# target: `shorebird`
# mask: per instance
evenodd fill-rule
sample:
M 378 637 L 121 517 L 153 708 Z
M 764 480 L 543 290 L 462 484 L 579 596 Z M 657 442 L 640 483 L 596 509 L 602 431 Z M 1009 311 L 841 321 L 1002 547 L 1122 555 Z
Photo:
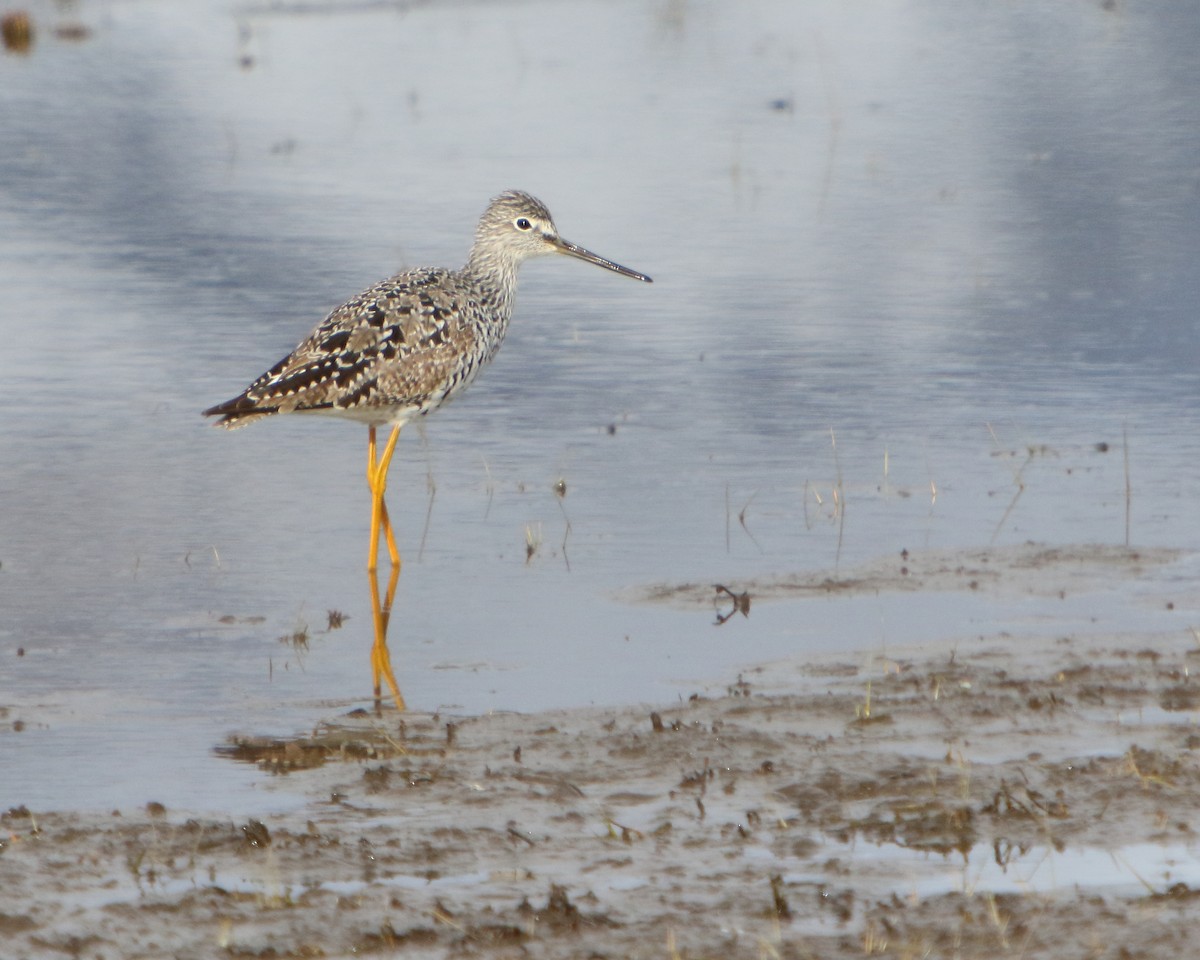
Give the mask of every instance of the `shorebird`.
M 217 417 L 216 425 L 235 428 L 274 414 L 293 413 L 327 414 L 368 425 L 367 481 L 373 499 L 368 570 L 376 570 L 380 532 L 384 537 L 393 569 L 401 564 L 384 498 L 389 467 L 402 425 L 414 417 L 427 415 L 463 391 L 496 353 L 506 333 L 513 308 L 519 266 L 528 258 L 561 253 L 647 283 L 652 279 L 562 239 L 546 206 L 526 192 L 510 191 L 493 198 L 479 221 L 467 263 L 459 270 L 420 268 L 404 271 L 371 286 L 332 311 L 296 349 L 256 379 L 239 396 L 205 410 L 203 415 Z M 377 453 L 376 429 L 390 425 L 393 429 L 381 453 Z

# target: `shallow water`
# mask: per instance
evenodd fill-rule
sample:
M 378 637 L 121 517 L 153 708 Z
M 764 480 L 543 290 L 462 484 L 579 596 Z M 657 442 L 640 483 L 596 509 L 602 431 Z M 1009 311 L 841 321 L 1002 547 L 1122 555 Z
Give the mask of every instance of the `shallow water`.
M 895 873 L 894 882 L 910 896 L 926 899 L 955 891 L 970 895 L 980 889 L 995 893 L 1053 894 L 1096 886 L 1102 877 L 1104 895 L 1138 895 L 1149 889 L 1165 889 L 1178 882 L 1191 886 L 1200 878 L 1200 865 L 1188 845 L 1133 844 L 1107 851 L 1088 846 L 1077 850 L 1035 846 L 1023 852 L 1014 849 L 1012 858 L 1001 866 L 991 844 L 977 846 L 964 855 L 926 854 L 915 868 L 913 852 L 886 844 L 831 844 L 831 852 L 844 861 L 883 875 Z M 812 875 L 797 871 L 783 874 L 788 883 L 810 881 Z
M 1150 544 L 1196 550 L 1200 283 L 1196 12 L 1126 7 L 968 4 L 937 12 L 909 4 L 632 4 L 266 5 L 83 3 L 87 40 L 67 43 L 42 28 L 30 54 L 0 57 L 0 333 L 0 708 L 0 806 L 103 808 L 159 800 L 174 808 L 249 810 L 282 802 L 253 792 L 261 776 L 208 756 L 229 731 L 291 732 L 370 692 L 364 430 L 342 423 L 287 418 L 226 434 L 199 417 L 287 352 L 331 306 L 399 266 L 460 262 L 487 197 L 515 186 L 547 201 L 565 236 L 656 278 L 649 288 L 570 261 L 528 265 L 509 342 L 468 396 L 403 438 L 389 487 L 406 560 L 390 634 L 393 659 L 410 707 L 476 711 L 672 699 L 758 660 L 1017 630 L 1186 630 L 1198 604 L 1194 563 L 1108 594 L 1062 601 L 934 595 L 860 597 L 762 606 L 716 630 L 712 613 L 623 603 L 620 590 L 653 581 L 737 582 L 782 570 L 830 570 L 900 550 L 1046 541 Z M 48 4 L 30 7 L 45 28 L 65 16 Z M 328 609 L 350 614 L 343 629 L 324 633 Z M 307 649 L 279 640 L 308 626 Z

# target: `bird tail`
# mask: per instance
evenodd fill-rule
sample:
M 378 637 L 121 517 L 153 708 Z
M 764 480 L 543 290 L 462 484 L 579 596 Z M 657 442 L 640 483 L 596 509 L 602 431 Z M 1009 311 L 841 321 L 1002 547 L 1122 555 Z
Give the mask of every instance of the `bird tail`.
M 260 406 L 244 394 L 240 396 L 214 406 L 203 411 L 203 416 L 220 417 L 213 425 L 232 429 L 236 429 L 279 412 L 277 408 Z

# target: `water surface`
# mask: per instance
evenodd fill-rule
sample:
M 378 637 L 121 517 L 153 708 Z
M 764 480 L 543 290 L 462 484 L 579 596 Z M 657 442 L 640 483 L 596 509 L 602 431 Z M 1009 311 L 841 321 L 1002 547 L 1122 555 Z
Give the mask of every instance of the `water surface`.
M 716 630 L 711 614 L 625 604 L 621 590 L 653 581 L 737 581 L 788 570 L 833 570 L 903 550 L 1044 541 L 1197 547 L 1199 196 L 1198 14 L 1183 8 L 969 4 L 605 3 L 233 5 L 83 3 L 87 40 L 66 43 L 47 28 L 66 15 L 48 3 L 30 7 L 41 30 L 32 52 L 0 59 L 0 625 L 0 702 L 10 729 L 0 735 L 0 808 L 162 803 L 199 809 L 254 809 L 256 775 L 208 756 L 231 730 L 292 732 L 370 693 L 364 430 L 344 423 L 285 418 L 232 433 L 210 429 L 198 411 L 233 394 L 287 351 L 336 303 L 401 266 L 460 263 L 486 199 L 513 186 L 545 199 L 565 236 L 656 278 L 650 288 L 571 261 L 529 264 L 507 345 L 466 397 L 402 438 L 389 493 L 406 560 L 391 635 L 393 659 L 411 707 L 476 711 L 672 699 L 754 661 L 1020 630 L 1186 630 L 1196 607 L 1194 564 L 1121 592 L 1056 604 L 957 596 L 886 596 L 764 606 Z M 350 615 L 343 629 L 325 633 L 330 608 Z M 308 628 L 307 649 L 280 640 Z

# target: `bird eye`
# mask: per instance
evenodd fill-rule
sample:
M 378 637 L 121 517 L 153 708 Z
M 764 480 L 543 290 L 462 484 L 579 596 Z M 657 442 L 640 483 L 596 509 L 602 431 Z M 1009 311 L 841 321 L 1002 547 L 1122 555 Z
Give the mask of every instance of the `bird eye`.
M 515 226 L 522 231 L 529 231 L 532 227 L 531 221 L 526 218 L 522 217 L 515 220 Z

